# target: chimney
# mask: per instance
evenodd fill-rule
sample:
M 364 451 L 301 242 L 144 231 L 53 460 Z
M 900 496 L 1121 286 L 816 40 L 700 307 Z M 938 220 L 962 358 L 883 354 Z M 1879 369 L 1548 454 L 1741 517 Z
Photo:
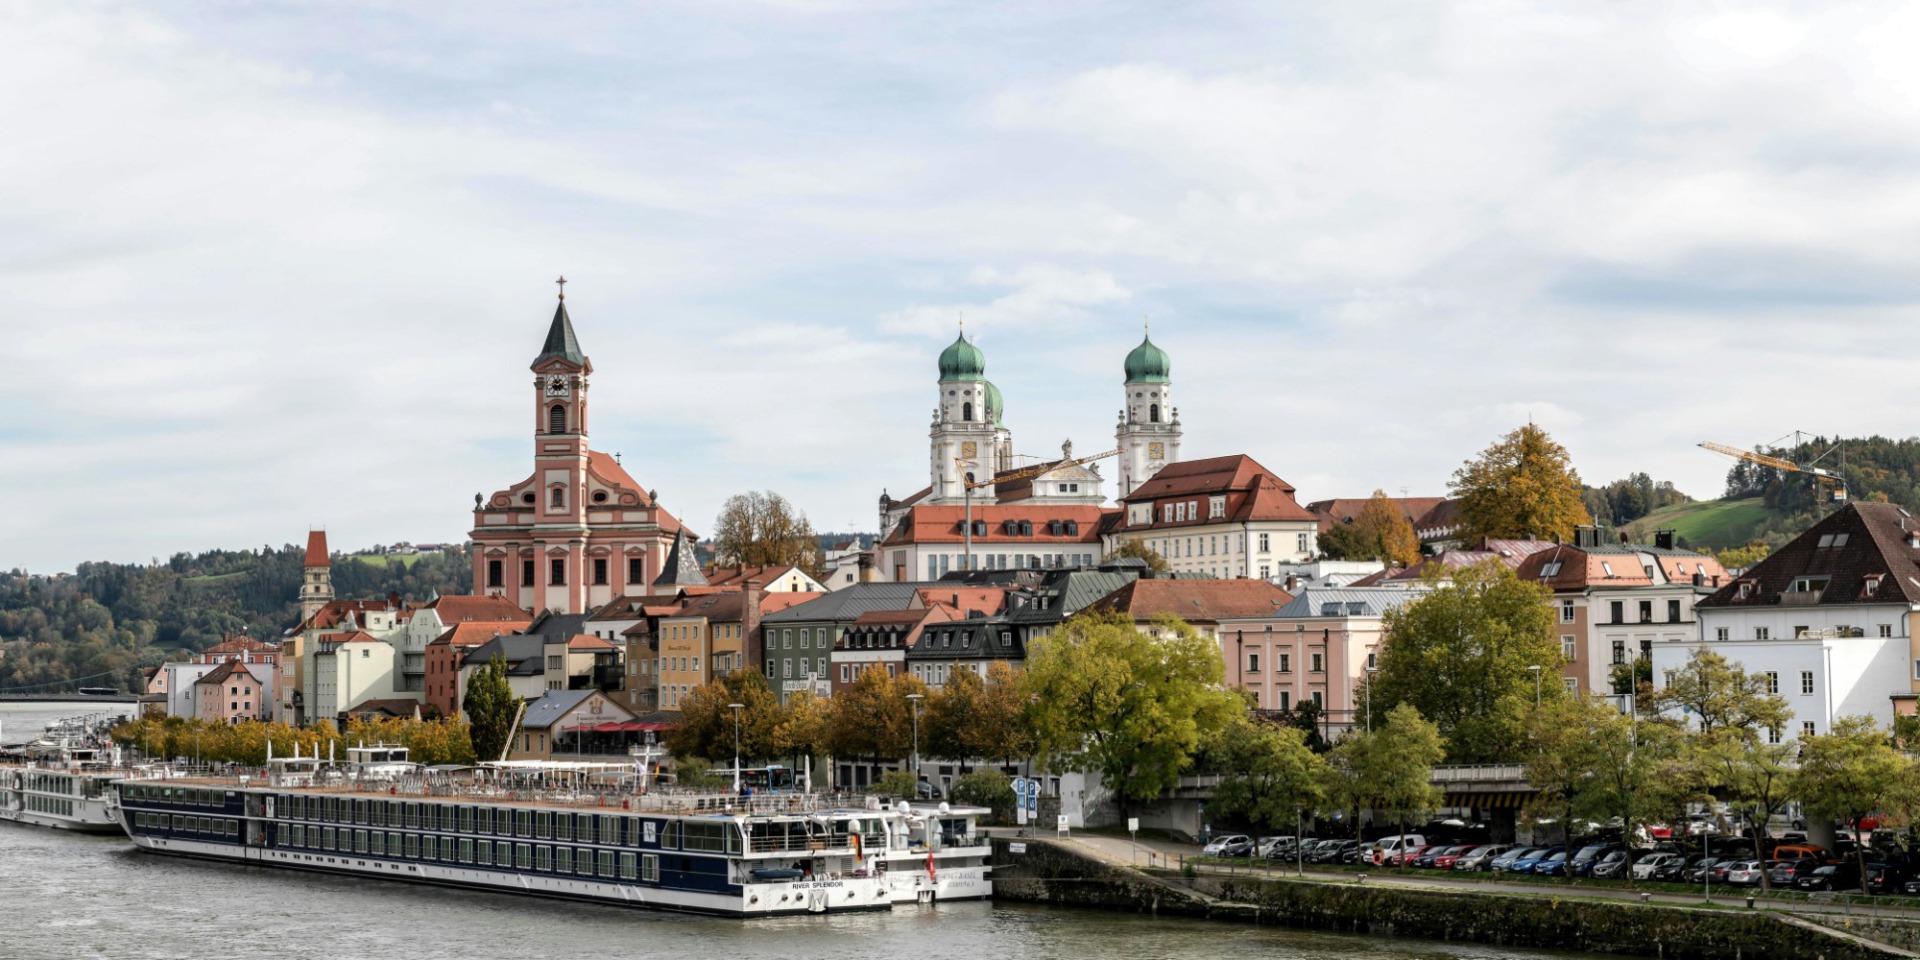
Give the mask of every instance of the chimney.
M 875 576 L 875 560 L 873 552 L 863 552 L 857 557 L 858 581 L 862 583 L 874 582 Z
M 1299 579 L 1297 575 L 1292 574 L 1288 574 L 1283 585 L 1283 589 L 1289 593 L 1297 593 L 1299 586 Z
M 1701 587 L 1705 585 L 1706 575 L 1700 572 L 1695 572 L 1692 576 L 1692 584 L 1696 587 Z
M 1664 549 L 1673 549 L 1675 541 L 1675 531 L 1670 529 L 1656 531 L 1654 541 L 1654 547 Z
M 755 670 L 761 670 L 764 664 L 760 628 L 763 592 L 759 578 L 748 578 L 744 583 L 744 606 L 742 630 L 743 642 L 743 656 L 748 667 Z

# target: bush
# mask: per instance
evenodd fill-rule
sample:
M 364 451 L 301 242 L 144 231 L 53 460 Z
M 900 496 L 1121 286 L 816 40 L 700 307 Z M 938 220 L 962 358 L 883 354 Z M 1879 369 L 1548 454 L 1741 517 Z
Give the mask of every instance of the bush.
M 693 789 L 720 789 L 731 785 L 728 781 L 712 772 L 711 764 L 707 760 L 697 757 L 689 757 L 676 760 L 674 770 L 676 784 L 681 787 Z
M 991 808 L 997 818 L 1004 819 L 1012 809 L 1014 798 L 1010 777 L 998 770 L 989 768 L 972 771 L 962 776 L 952 785 L 951 798 L 957 803 Z
M 868 793 L 910 800 L 916 799 L 918 782 L 913 774 L 904 770 L 890 770 L 869 786 Z

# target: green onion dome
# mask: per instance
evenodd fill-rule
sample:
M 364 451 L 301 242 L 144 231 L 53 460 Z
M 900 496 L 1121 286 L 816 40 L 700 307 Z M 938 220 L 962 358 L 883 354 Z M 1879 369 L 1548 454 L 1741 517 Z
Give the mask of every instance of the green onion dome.
M 1126 383 L 1164 383 L 1170 381 L 1170 360 L 1167 354 L 1151 342 L 1150 338 L 1143 338 L 1143 342 L 1127 355 L 1124 366 Z
M 939 355 L 939 380 L 944 381 L 973 380 L 984 379 L 985 362 L 983 353 L 961 335 Z

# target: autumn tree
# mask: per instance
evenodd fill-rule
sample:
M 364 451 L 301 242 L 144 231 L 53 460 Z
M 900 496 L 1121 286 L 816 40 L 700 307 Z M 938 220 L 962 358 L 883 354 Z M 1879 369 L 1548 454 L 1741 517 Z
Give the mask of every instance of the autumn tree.
M 1222 688 L 1223 666 L 1218 646 L 1183 622 L 1164 618 L 1151 633 L 1141 631 L 1130 616 L 1081 614 L 1031 644 L 1026 674 L 1024 724 L 1032 732 L 1040 765 L 1051 771 L 1086 770 L 1099 772 L 1121 800 L 1145 800 L 1174 785 L 1191 764 L 1198 749 L 1244 709 L 1238 696 Z
M 740 669 L 719 680 L 696 686 L 680 704 L 681 720 L 666 735 L 665 745 L 675 757 L 695 756 L 730 763 L 735 755 L 736 720 L 738 724 L 739 754 L 743 761 L 762 760 L 783 755 L 778 734 L 784 717 L 780 703 L 760 671 Z M 733 702 L 743 705 L 739 711 L 732 709 Z
M 1349 559 L 1377 559 L 1388 565 L 1412 566 L 1420 560 L 1419 540 L 1403 510 L 1383 491 L 1376 490 L 1350 526 L 1358 539 L 1360 556 L 1349 555 Z
M 831 720 L 831 701 L 817 697 L 809 690 L 799 690 L 788 694 L 775 735 L 775 747 L 778 755 L 792 758 L 796 764 L 825 751 Z
M 1781 731 L 1792 716 L 1786 699 L 1769 692 L 1770 680 L 1762 673 L 1750 673 L 1704 645 L 1694 649 L 1685 666 L 1671 672 L 1663 688 L 1645 694 L 1646 707 L 1657 712 L 1678 712 L 1684 721 L 1703 734 L 1712 735 L 1720 731 L 1730 731 L 1743 742 L 1750 742 L 1763 730 Z
M 1541 428 L 1530 423 L 1507 435 L 1456 471 L 1450 487 L 1459 504 L 1462 539 L 1472 543 L 1487 538 L 1571 540 L 1576 527 L 1592 522 L 1582 500 L 1582 485 L 1566 450 Z
M 1455 571 L 1451 582 L 1431 581 L 1427 594 L 1386 612 L 1377 672 L 1369 679 L 1373 711 L 1408 703 L 1437 725 L 1448 744 L 1448 761 L 1454 763 L 1483 763 L 1510 760 L 1513 746 L 1523 739 L 1525 721 L 1535 701 L 1565 695 L 1559 679 L 1561 656 L 1544 587 L 1521 580 L 1501 562 L 1492 561 Z
M 895 675 L 879 668 L 860 671 L 852 684 L 831 697 L 826 740 L 827 751 L 839 757 L 858 757 L 879 760 L 899 760 L 907 758 L 911 753 L 913 723 L 909 693 L 927 693 L 925 682 L 910 674 Z
M 816 579 L 824 578 L 826 571 L 818 537 L 805 515 L 778 493 L 750 491 L 727 498 L 715 522 L 711 544 L 719 563 L 755 566 L 786 565 L 797 566 Z
M 1792 783 L 1810 818 L 1822 818 L 1846 823 L 1860 836 L 1860 822 L 1881 809 L 1910 774 L 1913 761 L 1895 749 L 1887 732 L 1878 728 L 1871 717 L 1854 716 L 1837 719 L 1830 734 L 1804 737 L 1800 745 L 1799 764 Z M 1867 894 L 1866 843 L 1856 843 L 1861 891 Z
M 1023 669 L 1004 662 L 990 663 L 978 708 L 977 724 L 965 735 L 968 753 L 972 756 L 1004 762 L 1031 755 L 1033 749 L 1033 737 L 1021 720 L 1026 704 Z
M 1137 559 L 1143 561 L 1149 569 L 1156 573 L 1166 573 L 1169 568 L 1167 561 L 1143 539 L 1136 538 L 1123 541 L 1115 550 L 1108 554 L 1108 559 Z
M 923 754 L 960 761 L 963 765 L 974 756 L 973 731 L 981 724 L 985 697 L 985 681 L 972 669 L 961 668 L 953 671 L 940 689 L 933 692 L 923 704 L 920 726 Z
M 1300 814 L 1315 809 L 1324 794 L 1325 760 L 1308 747 L 1304 733 L 1295 727 L 1243 715 L 1226 726 L 1210 753 L 1216 768 L 1223 774 L 1208 810 L 1241 818 L 1251 824 L 1274 829 L 1295 824 Z
M 507 675 L 507 665 L 503 656 L 496 655 L 492 660 L 475 672 L 469 680 L 462 703 L 462 709 L 469 723 L 472 749 L 478 758 L 485 760 L 504 760 L 520 704 L 513 693 Z

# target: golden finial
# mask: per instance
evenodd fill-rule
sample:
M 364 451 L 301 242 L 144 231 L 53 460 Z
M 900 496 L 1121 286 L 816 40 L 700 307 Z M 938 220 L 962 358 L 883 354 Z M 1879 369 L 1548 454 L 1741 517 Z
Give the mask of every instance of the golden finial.
M 563 301 L 565 297 L 564 288 L 567 282 L 568 282 L 564 276 L 561 276 L 555 281 L 559 289 L 559 299 Z

